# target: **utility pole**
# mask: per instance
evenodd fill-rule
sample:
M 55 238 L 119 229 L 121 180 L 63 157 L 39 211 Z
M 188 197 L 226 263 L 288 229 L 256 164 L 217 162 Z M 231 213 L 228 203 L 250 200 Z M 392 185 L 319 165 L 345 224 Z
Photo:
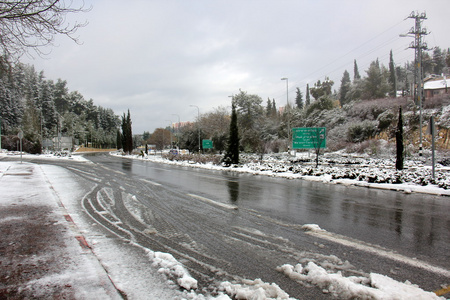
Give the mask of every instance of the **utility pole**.
M 196 107 L 198 111 L 197 126 L 198 124 L 198 140 L 199 154 L 201 154 L 201 144 L 200 127 L 200 111 L 198 106 L 194 105 L 189 105 L 192 107 Z
M 419 128 L 420 139 L 419 144 L 419 156 L 422 156 L 423 137 L 422 136 L 423 119 L 422 115 L 423 89 L 422 59 L 422 50 L 427 50 L 427 44 L 422 40 L 422 36 L 426 35 L 428 34 L 427 29 L 421 27 L 423 20 L 427 19 L 425 12 L 421 13 L 415 12 L 414 11 L 406 18 L 410 18 L 415 20 L 415 25 L 408 33 L 404 35 L 399 35 L 403 37 L 409 35 L 414 37 L 415 41 L 411 43 L 409 47 L 415 49 L 415 72 L 416 90 L 415 97 L 416 105 L 418 105 L 420 113 L 419 118 L 420 125 Z
M 290 130 L 291 132 L 290 125 L 290 118 L 289 111 L 290 107 L 289 102 L 289 93 L 288 78 L 286 77 L 280 79 L 286 81 L 286 94 L 287 102 L 286 106 L 287 122 L 288 143 L 288 151 L 290 154 L 291 140 L 291 135 Z

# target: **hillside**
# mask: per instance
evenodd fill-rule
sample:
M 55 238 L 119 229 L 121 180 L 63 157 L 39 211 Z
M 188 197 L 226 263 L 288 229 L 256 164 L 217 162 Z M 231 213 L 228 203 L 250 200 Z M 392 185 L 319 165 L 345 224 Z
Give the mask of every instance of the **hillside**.
M 408 96 L 399 98 L 387 98 L 371 100 L 362 100 L 350 102 L 342 107 L 338 107 L 322 110 L 316 109 L 309 113 L 299 125 L 321 127 L 327 127 L 327 145 L 328 151 L 333 151 L 345 149 L 349 152 L 363 152 L 373 155 L 393 154 L 395 146 L 395 132 L 398 120 L 398 111 L 400 106 L 403 112 L 404 136 L 406 155 L 411 155 L 417 152 L 419 145 L 419 125 L 420 113 L 418 108 Z M 431 136 L 425 134 L 428 123 L 431 116 L 435 117 L 438 134 L 437 143 L 437 149 L 444 151 L 449 149 L 450 107 L 450 95 L 431 98 L 424 101 L 422 113 L 423 119 L 423 145 L 424 149 L 430 148 Z

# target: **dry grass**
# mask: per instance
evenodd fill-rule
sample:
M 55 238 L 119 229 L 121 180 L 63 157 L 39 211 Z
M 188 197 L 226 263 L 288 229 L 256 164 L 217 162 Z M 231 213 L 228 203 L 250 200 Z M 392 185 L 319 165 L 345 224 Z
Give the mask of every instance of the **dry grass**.
M 108 152 L 115 151 L 118 150 L 114 148 L 110 149 L 105 149 L 93 148 L 81 146 L 80 148 L 75 151 L 75 153 L 88 152 Z

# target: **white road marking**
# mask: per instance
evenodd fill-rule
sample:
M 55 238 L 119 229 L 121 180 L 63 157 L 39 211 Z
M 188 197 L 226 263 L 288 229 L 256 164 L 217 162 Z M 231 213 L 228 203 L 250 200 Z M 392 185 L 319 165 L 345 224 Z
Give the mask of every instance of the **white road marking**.
M 450 277 L 450 271 L 446 269 L 436 266 L 430 264 L 426 262 L 413 258 L 408 257 L 398 253 L 396 253 L 380 246 L 374 245 L 358 240 L 354 239 L 341 235 L 329 232 L 325 230 L 321 229 L 320 230 L 306 231 L 307 234 L 320 238 L 324 239 L 360 250 L 375 254 L 383 257 L 401 262 L 409 265 L 427 270 L 435 273 Z
M 140 179 L 141 181 L 157 186 L 161 186 L 161 184 L 148 180 L 144 179 Z

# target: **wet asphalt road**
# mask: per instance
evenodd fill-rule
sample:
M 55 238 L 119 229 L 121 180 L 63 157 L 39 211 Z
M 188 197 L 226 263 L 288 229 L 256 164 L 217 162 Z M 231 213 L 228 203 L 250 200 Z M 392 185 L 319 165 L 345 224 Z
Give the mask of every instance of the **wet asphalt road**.
M 301 230 L 301 225 L 313 223 L 334 234 L 383 247 L 387 252 L 394 251 L 404 257 L 415 258 L 428 264 L 448 270 L 450 265 L 450 218 L 449 214 L 450 202 L 448 198 L 414 194 L 408 195 L 396 192 L 267 177 L 173 166 L 101 155 L 88 156 L 96 165 L 61 161 L 57 163 L 90 182 L 95 182 L 96 186 L 84 200 L 83 205 L 87 213 L 98 222 L 121 237 L 132 240 L 155 251 L 169 252 L 186 265 L 203 290 L 211 292 L 219 281 L 260 278 L 267 282 L 275 282 L 293 298 L 331 298 L 319 288 L 306 286 L 293 281 L 276 271 L 276 267 L 286 263 L 293 264 L 310 261 L 325 264 L 332 261 L 338 270 L 341 262 L 348 261 L 353 267 L 342 269 L 345 275 L 358 275 L 373 272 L 384 274 L 400 281 L 409 280 L 427 290 L 435 290 L 450 280 L 448 276 L 434 272 L 350 246 L 307 234 Z

